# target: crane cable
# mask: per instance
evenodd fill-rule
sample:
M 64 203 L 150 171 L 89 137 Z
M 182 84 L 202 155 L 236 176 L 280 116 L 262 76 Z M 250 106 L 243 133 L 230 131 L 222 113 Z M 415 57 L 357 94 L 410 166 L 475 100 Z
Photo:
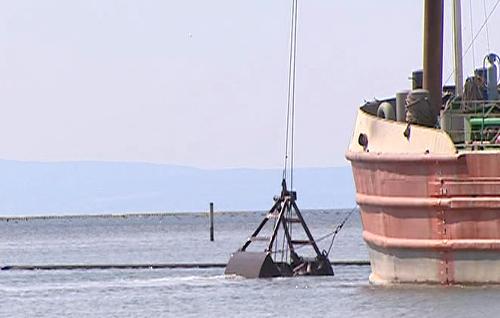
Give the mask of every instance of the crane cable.
M 297 0 L 292 0 L 291 22 L 290 35 L 289 63 L 288 78 L 287 112 L 286 117 L 286 129 L 285 152 L 284 158 L 283 179 L 287 181 L 288 175 L 288 164 L 290 164 L 289 179 L 290 177 L 290 189 L 293 189 L 294 152 L 294 139 L 295 117 L 295 98 L 296 56 L 297 48 L 296 44 L 297 36 Z
M 490 45 L 489 30 L 488 26 L 487 15 L 486 0 L 483 0 L 483 4 L 485 20 L 486 24 L 486 29 L 487 47 L 488 53 L 490 53 Z
M 289 59 L 288 82 L 287 109 L 286 120 L 286 128 L 285 149 L 283 175 L 283 180 L 287 180 L 288 176 L 287 173 L 288 163 L 290 163 L 290 169 L 289 173 L 290 183 L 290 190 L 293 190 L 294 155 L 294 141 L 295 119 L 295 99 L 296 59 L 297 47 L 296 43 L 297 37 L 298 0 L 292 0 L 290 39 Z M 333 231 L 314 241 L 318 242 L 332 236 L 332 239 L 328 250 L 325 255 L 328 256 L 332 248 L 336 236 L 353 213 L 358 207 L 354 207 Z M 282 249 L 274 253 L 281 253 L 281 261 L 283 262 L 288 252 L 288 247 L 285 243 L 285 237 L 283 237 L 282 245 Z M 291 207 L 283 207 L 287 209 L 287 214 L 291 212 Z M 292 228 L 290 225 L 290 236 L 292 232 Z M 304 245 L 294 249 L 297 250 L 304 246 Z M 284 232 L 282 236 L 286 236 Z
M 328 256 L 333 246 L 335 239 L 337 235 L 347 222 L 355 211 L 357 210 L 357 206 L 354 206 L 347 214 L 342 220 L 335 228 L 334 230 L 322 236 L 315 240 L 316 243 L 320 242 L 330 237 L 331 235 L 332 239 L 329 246 L 329 247 L 327 251 L 325 249 L 325 255 Z M 308 245 L 304 245 L 297 247 L 294 249 L 295 251 L 303 248 L 307 246 Z M 277 253 L 281 253 L 285 252 L 285 248 L 282 249 L 277 251 Z
M 292 0 L 291 11 L 290 41 L 289 54 L 288 85 L 287 103 L 286 124 L 285 149 L 284 160 L 284 165 L 282 179 L 286 182 L 288 178 L 288 164 L 290 163 L 289 177 L 290 181 L 290 190 L 293 190 L 294 153 L 294 138 L 295 116 L 295 80 L 296 74 L 295 70 L 296 66 L 296 60 L 297 20 L 297 0 Z M 283 263 L 288 257 L 288 245 L 285 244 L 285 233 L 283 230 L 282 248 L 279 252 L 281 253 L 281 262 Z M 286 209 L 286 217 L 290 217 L 291 211 L 291 206 L 284 206 L 281 208 Z M 289 227 L 290 235 L 292 234 L 292 227 L 290 223 Z
M 356 205 L 354 208 L 352 208 L 345 218 L 342 221 L 335 229 L 334 231 L 320 238 L 318 241 L 331 235 L 332 235 L 332 239 L 327 252 L 326 251 L 326 255 L 327 257 L 330 253 L 334 243 L 336 237 L 338 233 L 343 227 L 353 213 L 353 212 L 357 210 L 357 209 Z
M 493 7 L 490 11 L 488 15 L 486 16 L 485 20 L 479 29 L 475 34 L 472 39 L 470 44 L 467 47 L 462 55 L 462 58 L 465 57 L 474 44 L 474 42 L 481 33 L 485 27 L 486 27 L 488 22 L 492 16 L 500 2 L 500 0 L 497 0 Z M 445 83 L 449 83 L 448 82 L 454 74 L 456 70 L 453 70 L 450 74 L 445 81 Z
M 474 30 L 473 25 L 474 27 L 473 20 L 473 15 L 472 0 L 469 0 L 470 18 L 470 28 L 472 40 L 471 42 L 472 48 L 472 54 L 473 70 L 475 66 L 475 48 L 474 44 L 475 40 L 474 34 Z

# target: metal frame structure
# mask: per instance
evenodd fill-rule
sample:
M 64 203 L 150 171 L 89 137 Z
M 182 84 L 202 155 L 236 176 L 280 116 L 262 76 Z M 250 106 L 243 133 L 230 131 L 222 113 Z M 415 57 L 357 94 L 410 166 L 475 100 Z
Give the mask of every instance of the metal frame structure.
M 281 195 L 275 199 L 276 201 L 257 228 L 238 251 L 233 254 L 230 259 L 226 268 L 226 274 L 234 274 L 250 278 L 285 276 L 314 275 L 333 275 L 333 270 L 327 256 L 326 252 L 321 252 L 318 247 L 296 203 L 296 192 L 287 190 L 286 181 L 283 179 Z M 284 232 L 284 239 L 288 247 L 289 255 L 284 261 L 273 260 L 272 256 L 277 254 L 277 250 L 272 248 L 276 245 L 277 236 L 281 228 Z M 300 224 L 307 237 L 307 240 L 293 240 L 291 232 L 291 223 Z M 308 258 L 299 256 L 296 251 L 298 246 L 310 245 L 316 253 L 316 258 Z M 261 241 L 268 242 L 266 249 L 262 252 L 248 252 L 247 249 L 254 241 Z M 259 236 L 259 234 L 270 219 L 276 220 L 270 237 L 263 236 Z

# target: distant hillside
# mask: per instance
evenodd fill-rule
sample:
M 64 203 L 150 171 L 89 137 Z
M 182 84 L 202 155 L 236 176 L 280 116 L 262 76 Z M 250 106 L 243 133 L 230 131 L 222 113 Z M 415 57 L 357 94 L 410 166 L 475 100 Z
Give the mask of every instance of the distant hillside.
M 281 170 L 275 169 L 264 170 L 247 169 L 207 170 L 176 166 L 139 163 L 82 162 L 39 163 L 0 160 L 0 215 L 25 215 L 148 212 L 173 211 L 206 211 L 209 202 L 213 201 L 217 210 L 264 210 L 269 208 L 272 203 L 272 197 L 280 191 Z M 303 208 L 347 208 L 354 205 L 354 188 L 350 167 L 338 168 L 309 168 L 296 170 L 294 181 L 298 192 L 298 205 Z

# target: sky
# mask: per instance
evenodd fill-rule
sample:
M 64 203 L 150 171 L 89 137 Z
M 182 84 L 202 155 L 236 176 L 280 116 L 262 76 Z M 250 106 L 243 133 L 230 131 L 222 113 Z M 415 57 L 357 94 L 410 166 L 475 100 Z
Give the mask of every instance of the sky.
M 161 163 L 207 168 L 273 168 L 282 166 L 284 149 L 290 14 L 291 0 L 185 0 L 181 1 L 161 0 L 43 0 L 0 1 L 0 159 L 33 161 L 131 161 Z M 348 164 L 344 157 L 354 124 L 357 108 L 365 100 L 390 96 L 410 86 L 409 76 L 413 70 L 421 68 L 423 1 L 410 0 L 361 1 L 299 0 L 296 105 L 296 165 L 300 167 L 344 166 Z M 471 28 L 476 32 L 484 21 L 485 11 L 489 12 L 498 0 L 463 0 L 464 48 L 471 42 Z M 488 25 L 489 43 L 485 32 L 481 33 L 474 47 L 476 66 L 489 49 L 500 53 L 500 9 L 496 9 Z M 450 0 L 446 0 L 445 37 L 445 80 L 452 70 Z M 464 60 L 465 73 L 470 73 L 473 68 L 471 50 Z

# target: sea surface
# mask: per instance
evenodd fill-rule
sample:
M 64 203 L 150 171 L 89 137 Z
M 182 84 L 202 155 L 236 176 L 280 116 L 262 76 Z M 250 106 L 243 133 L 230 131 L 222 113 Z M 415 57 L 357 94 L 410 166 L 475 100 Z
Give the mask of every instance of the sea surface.
M 276 317 L 498 317 L 500 310 L 500 287 L 437 287 L 423 286 L 379 287 L 368 284 L 369 266 L 335 266 L 335 277 L 313 277 L 262 279 L 246 279 L 224 276 L 222 268 L 196 269 L 140 269 L 0 271 L 0 317 Z M 231 252 L 239 248 L 263 218 L 264 212 L 237 212 L 233 213 L 215 213 L 215 242 L 209 242 L 208 218 L 206 214 L 176 214 L 10 219 L 0 219 L 0 266 L 13 265 L 74 264 L 117 264 L 227 262 Z M 361 238 L 361 223 L 356 211 L 336 237 L 330 256 L 332 260 L 368 260 L 367 251 Z M 348 214 L 349 210 L 317 210 L 303 212 L 314 236 L 318 238 L 334 230 L 336 225 Z M 320 249 L 329 249 L 330 238 L 318 242 Z

